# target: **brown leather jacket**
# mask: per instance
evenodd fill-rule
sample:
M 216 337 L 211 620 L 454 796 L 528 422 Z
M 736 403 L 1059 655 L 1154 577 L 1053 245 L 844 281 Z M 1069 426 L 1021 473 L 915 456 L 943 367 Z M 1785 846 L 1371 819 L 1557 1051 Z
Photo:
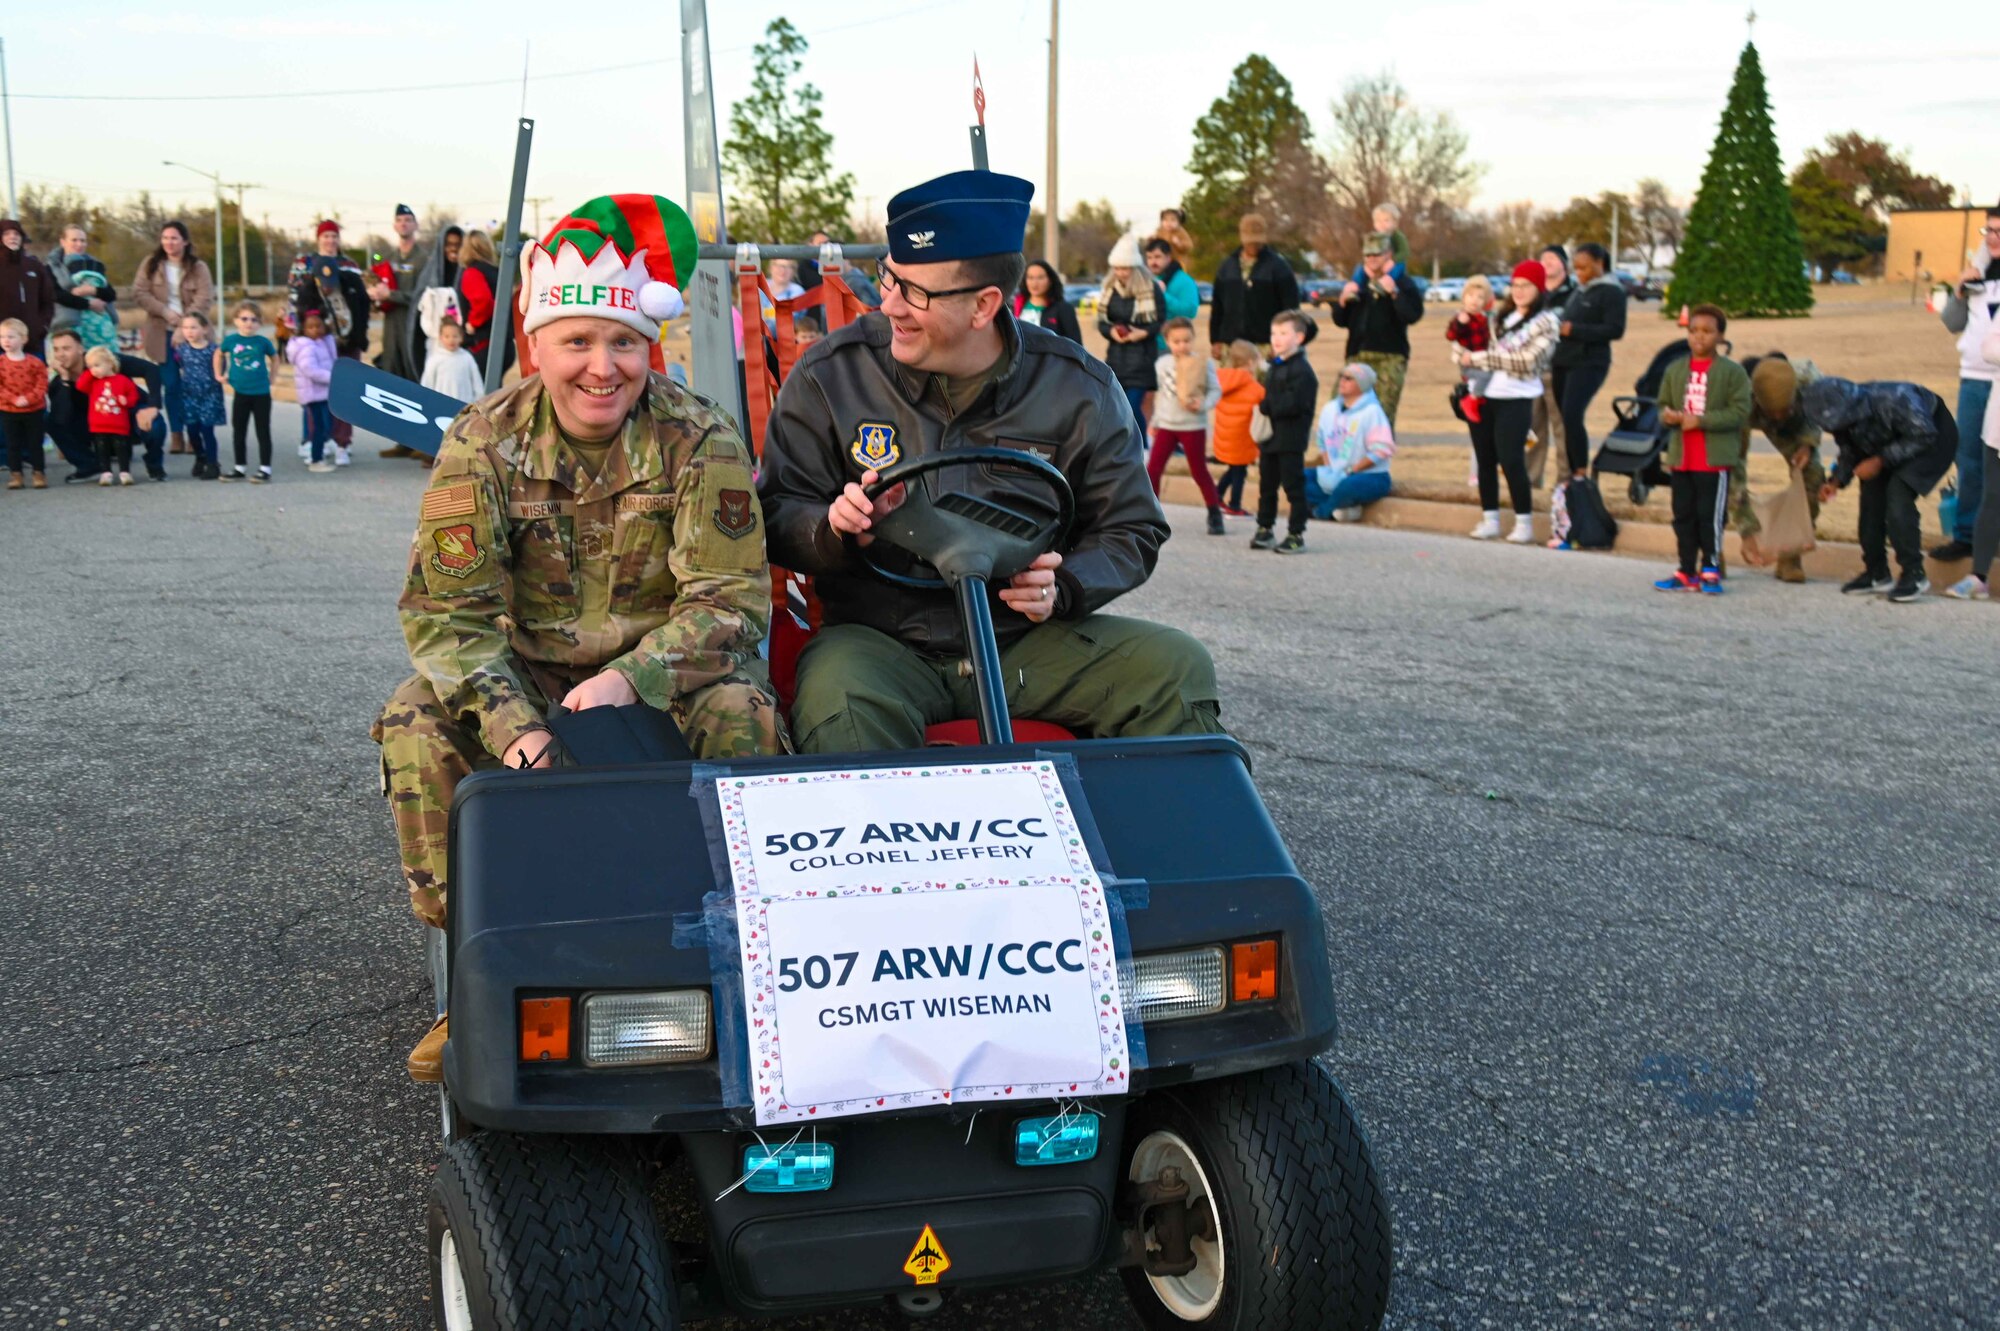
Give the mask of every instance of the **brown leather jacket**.
M 898 461 L 954 448 L 1008 446 L 1036 452 L 1064 472 L 1076 495 L 1076 516 L 1057 576 L 1057 619 L 1079 620 L 1147 580 L 1170 530 L 1148 480 L 1128 400 L 1107 367 L 1077 344 L 1038 327 L 1022 325 L 1003 309 L 999 323 L 1005 347 L 997 375 L 962 413 L 953 414 L 936 385 L 893 360 L 887 317 L 872 313 L 812 346 L 787 377 L 768 425 L 759 487 L 772 563 L 814 577 L 827 622 L 870 626 L 930 655 L 962 655 L 964 642 L 951 592 L 894 587 L 869 574 L 827 519 L 827 509 L 843 487 L 868 470 L 861 457 L 891 450 Z M 1032 623 L 994 598 L 992 605 L 997 636 L 1003 644 L 1025 633 Z M 892 569 L 904 561 L 892 550 L 879 558 Z M 1010 483 L 994 480 L 995 493 Z
M 142 335 L 146 357 L 157 362 L 166 360 L 168 342 L 179 320 L 169 318 L 166 264 L 162 263 L 148 273 L 148 262 L 143 260 L 130 288 L 130 294 L 149 316 Z M 180 285 L 180 313 L 199 312 L 212 321 L 215 317 L 213 280 L 205 261 L 188 262 L 183 258 Z M 223 331 L 218 329 L 216 335 L 218 340 Z

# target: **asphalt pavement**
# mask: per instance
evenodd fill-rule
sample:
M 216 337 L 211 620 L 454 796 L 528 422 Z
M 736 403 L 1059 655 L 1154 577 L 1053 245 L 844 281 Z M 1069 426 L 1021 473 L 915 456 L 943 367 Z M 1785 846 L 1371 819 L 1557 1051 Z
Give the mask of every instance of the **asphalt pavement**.
M 1258 782 L 1303 871 L 1321 890 L 1344 1030 L 1330 1059 L 1371 1134 L 1397 1222 L 1393 1327 L 2000 1326 L 2000 856 L 1995 837 L 2000 607 L 1931 601 L 1905 608 L 1745 574 L 1723 598 L 1657 595 L 1640 562 L 1316 523 L 1301 558 L 1249 552 L 1246 521 L 1217 540 L 1183 509 L 1155 580 L 1117 608 L 1186 626 L 1215 651 L 1229 725 L 1256 756 Z M 364 447 L 346 473 L 306 476 L 285 420 L 277 484 L 171 483 L 0 494 L 0 722 L 6 779 L 0 810 L 0 1023 L 9 1043 L 0 1081 L 0 1325 L 44 1328 L 427 1327 L 422 1198 L 437 1156 L 434 1100 L 401 1071 L 428 1002 L 367 726 L 407 665 L 393 610 L 423 472 Z M 1117 1280 L 1107 1277 L 1027 1293 L 962 1297 L 934 1328 L 1130 1328 Z M 832 1329 L 896 1325 L 871 1311 L 804 1323 Z

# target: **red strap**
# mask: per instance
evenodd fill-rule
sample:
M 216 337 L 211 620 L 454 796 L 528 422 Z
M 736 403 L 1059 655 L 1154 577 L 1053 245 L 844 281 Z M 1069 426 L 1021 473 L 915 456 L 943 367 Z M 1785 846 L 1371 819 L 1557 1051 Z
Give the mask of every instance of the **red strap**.
M 767 423 L 777 390 L 777 375 L 767 362 L 760 296 L 769 289 L 761 275 L 753 271 L 738 274 L 740 315 L 743 326 L 743 352 L 750 442 L 755 456 L 761 458 Z

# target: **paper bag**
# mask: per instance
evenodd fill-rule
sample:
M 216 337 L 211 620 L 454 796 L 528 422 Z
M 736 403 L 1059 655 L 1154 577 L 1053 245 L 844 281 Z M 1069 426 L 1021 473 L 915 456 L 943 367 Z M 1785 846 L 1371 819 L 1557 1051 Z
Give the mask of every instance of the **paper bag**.
M 1757 540 L 1762 554 L 1772 558 L 1802 554 L 1815 548 L 1815 532 L 1809 503 L 1801 473 L 1794 469 L 1785 487 L 1768 497 L 1752 497 L 1752 503 L 1762 528 Z

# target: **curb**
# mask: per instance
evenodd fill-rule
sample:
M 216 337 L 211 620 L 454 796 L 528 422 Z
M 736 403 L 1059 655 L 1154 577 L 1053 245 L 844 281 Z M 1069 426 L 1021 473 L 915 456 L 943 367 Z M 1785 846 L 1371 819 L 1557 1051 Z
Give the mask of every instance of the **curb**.
M 1401 531 L 1424 532 L 1465 538 L 1470 526 L 1478 520 L 1478 511 L 1470 504 L 1390 496 L 1367 506 L 1361 525 Z M 1572 553 L 1604 554 L 1671 563 L 1678 557 L 1673 529 L 1662 524 L 1620 520 L 1616 545 L 1611 551 L 1581 551 Z M 1822 541 L 1801 559 L 1808 578 L 1843 583 L 1862 566 L 1860 547 L 1854 543 Z M 1162 478 L 1161 502 L 1203 509 L 1203 499 L 1191 476 L 1171 473 Z M 1969 561 L 1942 562 L 1926 558 L 1926 570 L 1936 596 L 1971 569 Z M 1740 576 L 1752 573 L 1772 577 L 1769 568 L 1753 568 L 1742 560 L 1739 537 L 1733 532 L 1726 534 L 1723 553 L 1728 566 Z M 1538 544 L 1549 538 L 1549 518 L 1545 512 L 1534 516 Z M 1254 498 L 1254 485 L 1246 489 L 1246 499 Z

